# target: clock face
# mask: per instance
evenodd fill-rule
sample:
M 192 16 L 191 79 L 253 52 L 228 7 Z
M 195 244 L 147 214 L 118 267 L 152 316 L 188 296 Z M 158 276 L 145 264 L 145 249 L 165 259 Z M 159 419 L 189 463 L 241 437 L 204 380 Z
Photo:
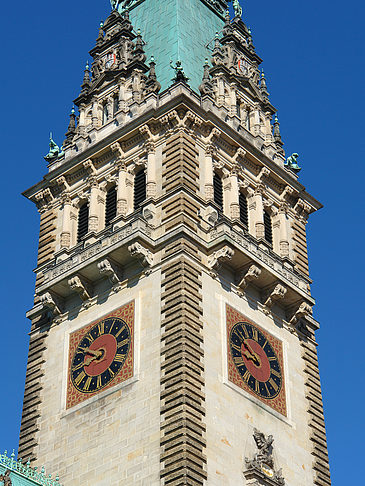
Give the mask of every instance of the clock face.
M 286 414 L 285 384 L 283 370 L 283 356 L 282 343 L 268 332 L 255 324 L 239 312 L 227 305 L 227 336 L 228 380 L 285 416 Z
M 67 409 L 102 391 L 129 379 L 133 376 L 134 355 L 133 351 L 134 333 L 134 301 L 73 333 L 70 336 L 68 384 L 67 393 Z
M 75 388 L 82 393 L 90 394 L 105 388 L 121 370 L 130 351 L 131 345 L 131 334 L 128 325 L 120 318 L 111 317 L 101 321 L 92 327 L 90 331 L 83 337 L 74 355 L 71 366 L 71 379 Z
M 242 379 L 252 391 L 255 394 L 266 399 L 273 399 L 279 394 L 282 387 L 282 373 L 278 358 L 274 350 L 269 341 L 265 336 L 258 328 L 247 322 L 239 322 L 234 325 L 231 330 L 229 339 L 231 354 L 235 366 Z

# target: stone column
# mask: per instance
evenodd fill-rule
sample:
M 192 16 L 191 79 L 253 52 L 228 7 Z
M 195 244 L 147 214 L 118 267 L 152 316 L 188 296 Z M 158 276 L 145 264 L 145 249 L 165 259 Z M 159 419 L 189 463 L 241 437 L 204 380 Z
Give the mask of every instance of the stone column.
M 217 106 L 219 107 L 224 105 L 225 100 L 224 85 L 224 81 L 222 76 L 219 76 L 217 80 L 218 91 L 217 94 Z
M 260 118 L 260 108 L 258 104 L 256 104 L 254 109 L 253 116 L 253 131 L 255 135 L 258 135 L 260 132 L 261 125 Z
M 69 248 L 71 245 L 71 212 L 72 204 L 70 196 L 66 193 L 63 198 L 62 222 L 62 230 L 60 244 L 61 248 Z
M 286 203 L 282 203 L 279 208 L 278 214 L 277 216 L 280 226 L 279 225 L 280 230 L 279 235 L 279 251 L 281 257 L 289 257 L 289 232 L 288 223 L 289 225 L 287 214 L 288 210 L 288 206 Z
M 93 99 L 92 110 L 92 123 L 94 128 L 100 127 L 99 126 L 99 105 L 97 99 Z
M 120 161 L 118 168 L 117 194 L 117 215 L 121 215 L 125 216 L 127 212 L 127 192 L 126 183 L 127 173 L 127 169 L 124 162 Z
M 145 145 L 147 153 L 147 185 L 146 190 L 147 198 L 154 198 L 156 195 L 156 165 L 155 144 L 149 140 Z
M 233 84 L 231 87 L 230 92 L 230 116 L 233 117 L 237 115 L 237 96 L 235 87 L 237 87 Z
M 241 126 L 245 128 L 246 129 L 248 129 L 247 122 L 248 109 L 246 104 L 242 103 L 241 103 L 240 107 L 241 117 Z
M 212 201 L 214 199 L 213 176 L 213 155 L 215 152 L 215 148 L 213 144 L 208 144 L 205 151 L 204 179 L 205 183 L 204 190 L 205 199 L 208 201 Z
M 89 232 L 97 232 L 99 229 L 99 187 L 98 183 L 95 178 L 91 183 L 90 195 L 89 216 Z
M 229 202 L 229 215 L 231 219 L 239 219 L 240 215 L 239 200 L 239 190 L 238 171 L 238 167 L 236 164 L 232 169 L 229 178 L 229 183 L 227 193 L 227 198 Z
M 257 238 L 264 238 L 265 233 L 264 226 L 263 211 L 264 213 L 263 200 L 263 188 L 261 183 L 256 189 L 250 199 L 249 204 L 249 218 L 250 222 L 249 227 L 254 232 L 253 235 Z
M 266 112 L 265 115 L 265 141 L 268 142 L 272 142 L 273 139 L 272 134 L 271 115 L 269 112 Z

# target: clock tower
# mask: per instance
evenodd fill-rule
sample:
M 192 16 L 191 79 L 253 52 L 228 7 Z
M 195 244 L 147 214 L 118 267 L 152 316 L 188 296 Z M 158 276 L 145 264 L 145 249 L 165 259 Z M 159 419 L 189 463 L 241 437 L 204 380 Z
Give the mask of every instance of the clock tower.
M 199 486 L 242 485 L 330 486 L 330 479 L 315 335 L 319 325 L 313 316 L 305 230 L 309 215 L 322 207 L 299 181 L 298 153 L 286 157 L 277 118 L 249 29 L 244 22 L 239 1 L 233 1 L 234 17 L 230 17 L 226 0 L 113 0 L 112 11 L 101 27 L 87 65 L 62 148 L 52 139 L 46 159 L 48 171 L 44 178 L 23 194 L 36 204 L 41 216 L 34 306 L 27 314 L 32 323 L 19 452 L 22 459 L 58 472 L 64 486 L 141 485 Z

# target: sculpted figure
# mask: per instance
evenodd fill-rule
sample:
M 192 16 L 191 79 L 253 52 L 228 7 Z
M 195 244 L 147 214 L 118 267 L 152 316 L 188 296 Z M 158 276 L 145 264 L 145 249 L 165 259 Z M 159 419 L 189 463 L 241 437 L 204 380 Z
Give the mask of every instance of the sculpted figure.
M 237 17 L 241 18 L 243 13 L 242 7 L 241 6 L 239 2 L 239 0 L 233 0 L 233 6 L 235 14 L 235 17 Z
M 299 156 L 299 154 L 297 153 L 293 153 L 287 160 L 285 164 L 284 163 L 285 167 L 286 167 L 292 170 L 296 173 L 300 172 L 301 168 L 302 167 L 299 167 L 297 160 Z

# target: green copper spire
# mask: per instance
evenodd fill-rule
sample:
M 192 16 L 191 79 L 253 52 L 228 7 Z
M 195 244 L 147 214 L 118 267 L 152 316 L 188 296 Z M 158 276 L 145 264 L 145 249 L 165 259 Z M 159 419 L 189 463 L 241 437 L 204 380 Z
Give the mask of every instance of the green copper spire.
M 211 52 L 207 46 L 212 43 L 216 32 L 221 31 L 224 25 L 225 12 L 228 3 L 223 0 L 125 0 L 118 3 L 118 10 L 122 12 L 128 9 L 132 25 L 139 27 L 143 33 L 143 38 L 146 43 L 145 50 L 147 57 L 156 56 L 156 73 L 163 90 L 169 87 L 172 83 L 170 60 L 175 64 L 180 61 L 189 85 L 194 91 L 199 92 L 199 86 L 202 80 L 204 60 L 211 57 Z

